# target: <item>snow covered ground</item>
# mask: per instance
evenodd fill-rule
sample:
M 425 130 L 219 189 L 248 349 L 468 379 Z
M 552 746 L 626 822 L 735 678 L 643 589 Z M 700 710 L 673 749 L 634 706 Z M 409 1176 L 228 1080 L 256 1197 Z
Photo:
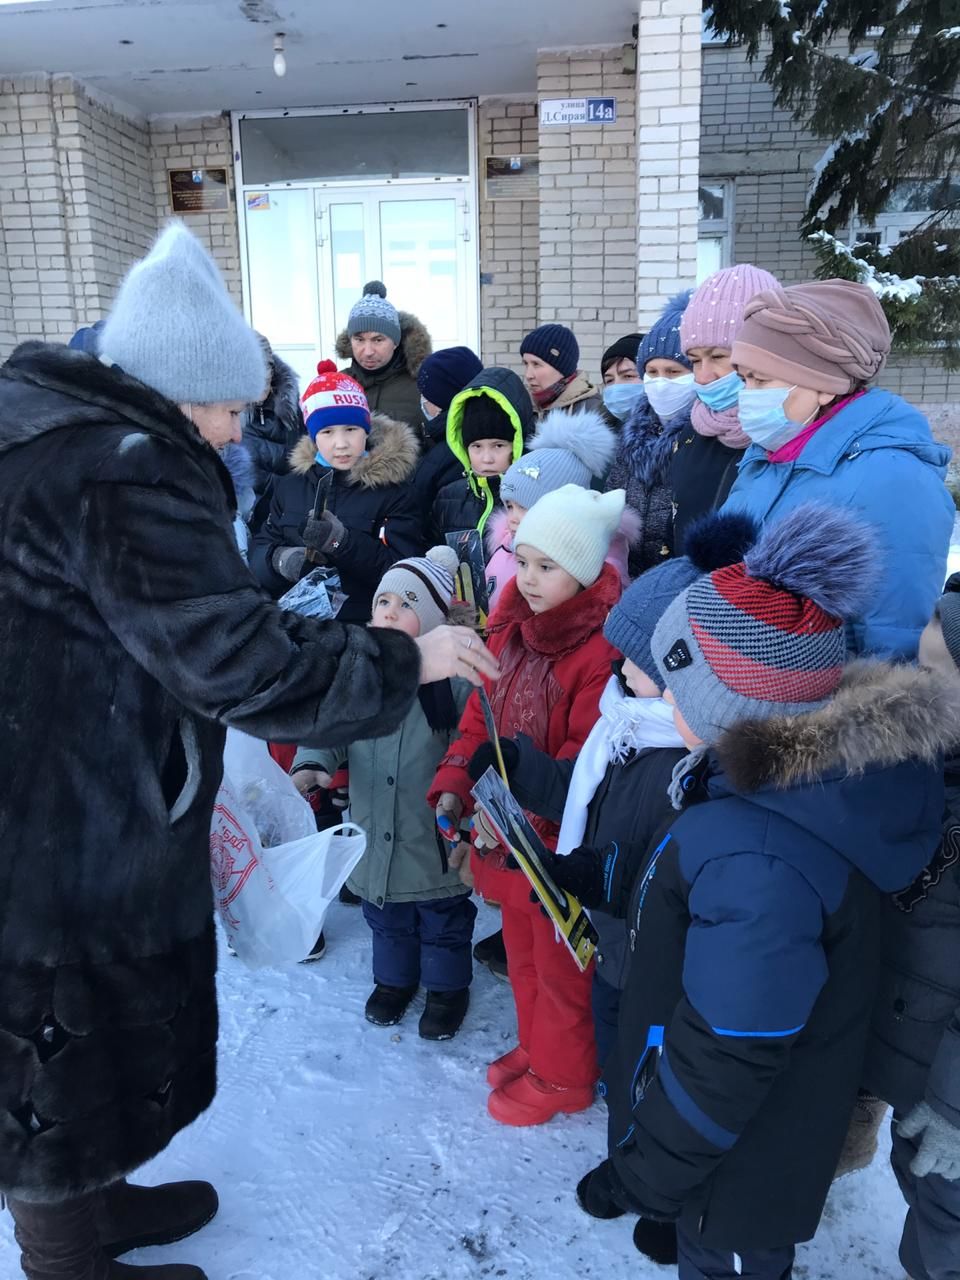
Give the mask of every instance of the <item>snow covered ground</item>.
M 515 1280 L 669 1276 L 639 1257 L 631 1244 L 632 1220 L 598 1223 L 581 1214 L 572 1195 L 577 1180 L 605 1154 L 605 1111 L 599 1102 L 589 1112 L 526 1131 L 501 1128 L 485 1112 L 487 1062 L 513 1045 L 515 1025 L 509 989 L 483 969 L 476 974 L 472 1007 L 462 1035 L 447 1045 L 427 1044 L 416 1035 L 422 995 L 398 1029 L 378 1029 L 365 1022 L 362 1009 L 371 986 L 369 936 L 359 910 L 335 904 L 327 921 L 328 953 L 320 963 L 287 971 L 250 971 L 225 955 L 220 977 L 222 1022 L 220 1091 L 213 1107 L 143 1172 L 145 1182 L 192 1176 L 212 1179 L 221 1193 L 221 1214 L 203 1233 L 178 1245 L 128 1256 L 127 1262 L 190 1261 L 205 1268 L 211 1280 L 463 1280 L 489 1276 Z M 810 1280 L 900 1280 L 896 1251 L 903 1211 L 899 1193 L 883 1158 L 868 1171 L 844 1179 L 833 1191 L 817 1241 L 800 1249 L 796 1276 Z M 0 1276 L 19 1275 L 9 1217 L 0 1222 Z M 496 913 L 481 911 L 477 937 L 496 928 Z

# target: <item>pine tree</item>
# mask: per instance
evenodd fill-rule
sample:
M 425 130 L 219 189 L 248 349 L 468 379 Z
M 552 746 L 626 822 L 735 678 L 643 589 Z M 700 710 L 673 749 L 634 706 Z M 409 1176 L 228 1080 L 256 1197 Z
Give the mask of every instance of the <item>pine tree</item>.
M 900 348 L 917 351 L 937 345 L 947 365 L 960 368 L 960 281 L 955 274 L 960 258 L 960 0 L 719 0 L 711 5 L 713 29 L 720 35 L 745 44 L 750 59 L 764 58 L 763 78 L 774 88 L 777 104 L 830 143 L 815 173 L 800 231 L 813 242 L 822 276 L 839 275 L 868 282 L 880 295 Z M 905 180 L 922 180 L 924 218 L 894 246 L 840 243 L 833 235 L 856 219 L 868 224 L 905 193 Z

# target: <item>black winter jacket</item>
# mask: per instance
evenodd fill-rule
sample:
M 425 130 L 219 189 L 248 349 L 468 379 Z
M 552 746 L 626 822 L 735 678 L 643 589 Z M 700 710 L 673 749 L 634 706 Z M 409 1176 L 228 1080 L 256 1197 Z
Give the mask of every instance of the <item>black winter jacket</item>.
M 883 968 L 864 1074 L 864 1086 L 903 1113 L 924 1100 L 955 1126 L 960 1127 L 960 758 L 949 760 L 945 772 L 947 802 L 940 843 L 932 861 L 908 888 L 884 901 Z
M 667 793 L 674 767 L 686 752 L 667 748 L 633 752 L 623 764 L 610 764 L 588 808 L 582 845 L 599 850 L 615 845 L 621 851 L 619 859 L 611 859 L 613 873 L 608 880 L 607 907 L 589 910 L 600 939 L 596 956 L 599 974 L 611 987 L 622 988 L 626 980 L 629 951 L 625 918 L 634 881 L 655 835 L 674 817 Z M 511 788 L 523 808 L 559 825 L 561 821 L 576 760 L 555 760 L 536 748 L 531 739 L 522 734 L 516 741 L 520 760 L 510 774 Z
M 813 1237 L 834 1174 L 859 1082 L 879 970 L 881 896 L 908 883 L 928 861 L 937 840 L 944 793 L 936 757 L 957 721 L 957 694 L 942 707 L 943 682 L 923 671 L 875 665 L 851 669 L 839 694 L 826 708 L 805 716 L 741 725 L 721 740 L 707 783 L 709 800 L 685 811 L 652 854 L 630 902 L 630 976 L 621 1000 L 617 1048 L 607 1071 L 610 1156 L 638 1211 L 679 1221 L 706 1248 L 740 1251 L 780 1247 Z
M 298 381 L 293 369 L 272 352 L 269 358 L 271 373 L 271 387 L 269 395 L 261 404 L 252 406 L 246 413 L 243 429 L 243 442 L 253 463 L 253 488 L 257 499 L 263 498 L 272 478 L 287 474 L 289 455 L 304 434 L 304 425 L 300 409 Z
M 415 647 L 401 633 L 316 622 L 279 612 L 256 586 L 233 541 L 233 486 L 218 457 L 172 402 L 86 353 L 31 342 L 18 348 L 0 371 L 0 718 L 5 733 L 0 759 L 0 1124 L 0 1191 L 15 1197 L 57 1200 L 111 1183 L 150 1159 L 209 1104 L 215 1091 L 217 1023 L 209 834 L 227 724 L 267 740 L 343 742 L 395 729 L 416 697 L 419 663 Z
M 681 548 L 690 525 L 700 517 L 718 509 L 724 504 L 737 477 L 739 465 L 746 451 L 727 447 L 717 438 L 698 434 L 692 426 L 681 432 L 676 441 L 668 476 L 668 484 L 674 503 L 673 548 Z
M 520 378 L 511 370 L 495 366 L 483 370 L 452 402 L 447 412 L 446 439 L 450 450 L 458 461 L 460 469 L 459 477 L 443 486 L 438 493 L 431 512 L 430 526 L 438 542 L 443 540 L 446 534 L 476 527 L 482 533 L 488 519 L 498 500 L 499 480 L 474 476 L 462 434 L 463 409 L 469 399 L 479 396 L 489 396 L 507 413 L 514 429 L 512 462 L 521 456 L 536 419 L 533 403 Z
M 426 450 L 418 464 L 412 483 L 418 508 L 422 512 L 431 513 L 440 491 L 446 486 L 463 478 L 463 465 L 450 448 L 446 440 L 446 411 L 442 411 L 435 419 L 424 425 L 423 432 Z M 438 537 L 433 535 L 440 532 L 433 527 L 432 515 L 428 514 L 428 535 L 432 545 L 442 541 L 442 534 Z
M 344 524 L 348 534 L 337 551 L 328 554 L 324 561 L 338 571 L 347 600 L 339 616 L 344 622 L 364 622 L 370 619 L 373 595 L 385 571 L 400 558 L 424 554 L 426 543 L 410 483 L 419 455 L 415 436 L 408 426 L 374 414 L 368 452 L 347 473 L 335 471 L 326 507 Z M 319 479 L 329 473 L 316 462 L 316 446 L 306 435 L 291 456 L 291 473 L 275 482 L 269 516 L 254 538 L 250 556 L 251 568 L 265 589 L 277 598 L 293 585 L 274 568 L 273 553 L 280 548 L 303 546 L 303 530 L 313 512 Z M 302 577 L 317 566 L 312 562 L 304 562 Z

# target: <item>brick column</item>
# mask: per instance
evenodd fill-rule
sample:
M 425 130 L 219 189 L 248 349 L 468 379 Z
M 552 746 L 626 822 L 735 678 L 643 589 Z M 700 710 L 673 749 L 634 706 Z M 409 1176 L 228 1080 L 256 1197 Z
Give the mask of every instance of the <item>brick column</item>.
M 637 251 L 638 317 L 642 329 L 652 324 L 667 297 L 695 283 L 697 242 L 701 77 L 701 0 L 639 0 L 637 76 Z
M 581 347 L 581 366 L 594 383 L 599 380 L 599 358 L 607 345 L 635 328 L 636 270 L 636 231 L 634 77 L 623 70 L 623 49 L 619 46 L 604 49 L 541 52 L 538 58 L 538 98 L 614 97 L 617 103 L 617 121 L 604 125 L 540 126 L 540 252 L 539 323 L 557 321 L 574 329 Z

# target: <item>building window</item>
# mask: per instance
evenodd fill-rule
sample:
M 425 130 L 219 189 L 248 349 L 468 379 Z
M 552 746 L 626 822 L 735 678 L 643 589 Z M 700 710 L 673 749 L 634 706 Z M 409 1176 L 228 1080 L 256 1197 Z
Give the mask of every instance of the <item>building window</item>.
M 898 183 L 884 210 L 869 223 L 860 219 L 854 219 L 850 228 L 838 237 L 850 244 L 869 243 L 875 246 L 893 245 L 927 219 L 933 210 L 953 206 L 960 206 L 960 179 L 926 179 L 910 178 Z M 948 225 L 954 225 L 958 215 L 954 214 Z
M 733 186 L 732 181 L 703 179 L 699 188 L 699 202 L 700 206 L 697 254 L 697 280 L 698 284 L 714 272 L 732 264 Z

